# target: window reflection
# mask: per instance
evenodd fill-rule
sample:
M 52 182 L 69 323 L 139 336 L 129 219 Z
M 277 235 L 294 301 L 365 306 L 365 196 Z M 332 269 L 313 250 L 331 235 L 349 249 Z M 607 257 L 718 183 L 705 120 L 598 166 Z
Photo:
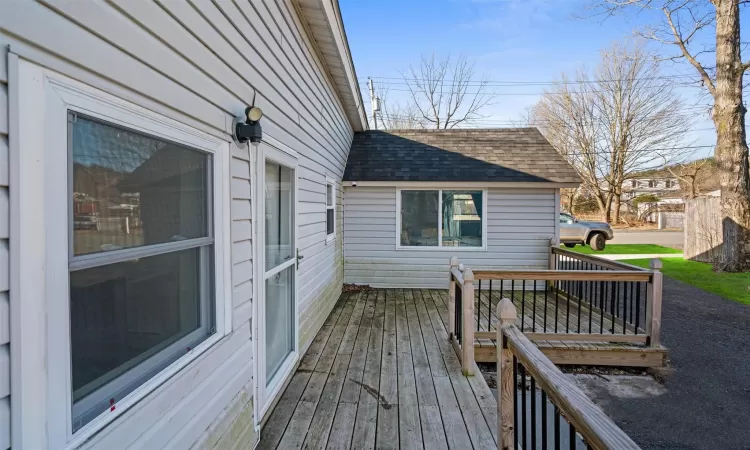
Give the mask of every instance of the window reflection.
M 211 158 L 208 154 L 77 115 L 71 126 L 73 184 L 72 203 L 74 256 L 208 236 L 208 173 Z
M 442 191 L 442 209 L 443 221 L 442 246 L 474 247 L 482 247 L 482 191 Z

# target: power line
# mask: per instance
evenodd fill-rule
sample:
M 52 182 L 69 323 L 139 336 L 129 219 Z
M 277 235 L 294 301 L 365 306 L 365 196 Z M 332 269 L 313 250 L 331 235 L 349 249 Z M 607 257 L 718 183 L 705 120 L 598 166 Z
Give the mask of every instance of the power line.
M 551 95 L 582 94 L 592 94 L 605 92 L 600 90 L 592 90 L 590 91 L 578 91 L 556 92 L 532 92 L 528 93 L 506 92 L 478 91 L 468 91 L 462 93 L 465 95 L 485 94 L 489 96 L 532 96 Z M 404 92 L 411 93 L 413 90 L 404 89 L 387 88 L 388 92 Z M 671 85 L 666 84 L 660 87 L 666 87 Z
M 478 85 L 512 86 L 523 85 L 537 86 L 544 85 L 564 85 L 609 83 L 643 81 L 652 80 L 694 79 L 696 82 L 700 81 L 696 75 L 686 74 L 676 74 L 670 75 L 616 79 L 578 80 L 556 80 L 534 81 L 506 80 L 469 80 L 471 81 L 447 79 L 441 81 L 444 83 L 451 84 L 458 80 L 461 84 Z M 360 82 L 367 82 L 362 80 L 371 79 L 378 80 L 385 80 L 377 82 L 383 84 L 397 84 L 406 85 L 408 81 L 415 82 L 420 82 L 435 81 L 422 78 L 400 77 L 392 77 L 372 76 L 365 78 L 359 78 Z

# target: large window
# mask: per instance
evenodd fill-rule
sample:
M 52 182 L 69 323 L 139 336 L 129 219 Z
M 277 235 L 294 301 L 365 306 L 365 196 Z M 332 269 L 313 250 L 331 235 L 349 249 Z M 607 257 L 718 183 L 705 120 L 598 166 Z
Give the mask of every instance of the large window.
M 232 331 L 231 285 L 230 142 L 174 119 L 18 58 L 10 69 L 17 78 L 17 101 L 12 111 L 18 146 L 10 146 L 11 170 L 17 181 L 10 200 L 11 214 L 10 229 L 15 238 L 10 257 L 18 288 L 11 291 L 12 340 L 23 352 L 11 352 L 11 364 L 17 371 L 11 382 L 16 404 L 24 406 L 24 417 L 33 417 L 13 436 L 20 448 L 79 448 L 111 424 L 138 434 L 146 429 L 135 423 L 144 416 L 154 420 L 164 411 L 157 400 L 178 382 L 186 393 L 198 388 L 212 363 L 202 358 Z
M 77 430 L 105 411 L 215 332 L 212 257 L 214 250 L 212 223 L 212 156 L 208 153 L 71 112 L 69 116 L 70 175 L 69 190 L 70 349 L 72 412 L 72 432 Z
M 485 192 L 472 190 L 399 190 L 398 197 L 400 206 L 399 217 L 399 247 L 453 247 L 484 248 L 484 204 Z

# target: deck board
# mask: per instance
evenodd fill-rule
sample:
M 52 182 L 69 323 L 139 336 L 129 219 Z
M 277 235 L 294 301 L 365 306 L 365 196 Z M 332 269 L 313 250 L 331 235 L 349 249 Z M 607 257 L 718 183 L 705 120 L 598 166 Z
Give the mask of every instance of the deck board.
M 447 297 L 437 290 L 387 289 L 343 295 L 317 336 L 262 430 L 260 449 L 311 448 L 379 448 L 412 449 L 427 448 L 431 450 L 496 448 L 496 403 L 482 376 L 463 377 L 458 358 L 449 342 L 444 322 Z

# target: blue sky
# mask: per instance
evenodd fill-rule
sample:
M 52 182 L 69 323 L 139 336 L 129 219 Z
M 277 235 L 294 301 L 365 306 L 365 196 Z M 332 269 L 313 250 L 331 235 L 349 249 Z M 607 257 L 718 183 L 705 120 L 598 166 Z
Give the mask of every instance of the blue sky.
M 607 19 L 593 18 L 589 0 L 339 0 L 358 77 L 364 84 L 367 77 L 401 77 L 401 72 L 407 71 L 410 63 L 417 65 L 421 55 L 463 54 L 476 62 L 476 72 L 492 80 L 552 82 L 564 72 L 571 73 L 583 64 L 592 67 L 596 65 L 600 51 L 616 41 L 633 36 L 634 29 L 661 19 L 654 13 L 630 14 Z M 536 103 L 544 86 L 515 86 L 495 88 L 500 94 L 486 113 L 492 116 L 483 122 L 483 126 L 509 126 L 511 121 L 518 121 L 529 107 Z M 708 114 L 696 111 L 694 133 L 687 137 L 687 145 L 713 145 L 715 140 Z M 693 87 L 677 87 L 678 91 L 689 105 L 710 105 L 702 91 Z M 664 74 L 695 74 L 694 69 L 685 63 L 664 63 Z M 406 94 L 395 90 L 404 86 L 392 85 L 388 97 L 397 100 Z M 694 158 L 712 154 L 712 148 L 697 149 Z M 369 110 L 369 99 L 365 85 L 361 84 L 363 96 Z M 664 48 L 663 53 L 675 51 L 671 48 Z

